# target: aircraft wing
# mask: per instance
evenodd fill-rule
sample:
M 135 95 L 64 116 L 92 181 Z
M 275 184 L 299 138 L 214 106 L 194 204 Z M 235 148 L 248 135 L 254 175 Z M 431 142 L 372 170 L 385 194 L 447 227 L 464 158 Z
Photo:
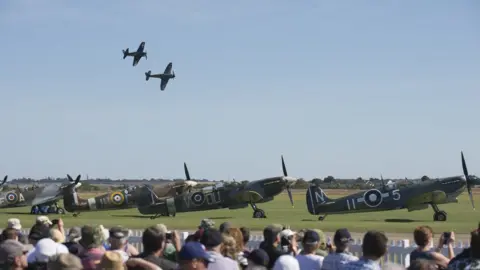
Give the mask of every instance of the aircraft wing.
M 408 199 L 406 203 L 407 206 L 412 206 L 421 204 L 434 203 L 438 204 L 443 202 L 446 200 L 447 196 L 445 192 L 440 190 L 433 190 L 435 191 L 428 192 L 421 194 L 415 196 Z
M 172 66 L 172 62 L 170 62 L 167 66 L 164 71 L 164 74 L 171 74 Z
M 31 204 L 34 205 L 38 205 L 47 203 L 62 199 L 63 195 L 61 191 L 60 187 L 54 184 L 53 184 L 46 186 L 43 190 L 39 189 L 39 193 L 37 193 Z
M 251 190 L 238 190 L 240 191 L 235 191 L 230 194 L 230 196 L 242 202 L 257 202 L 263 200 L 264 197 L 259 193 L 255 191 Z
M 160 87 L 162 91 L 165 89 L 169 79 L 166 79 L 162 78 L 161 81 L 161 87 Z

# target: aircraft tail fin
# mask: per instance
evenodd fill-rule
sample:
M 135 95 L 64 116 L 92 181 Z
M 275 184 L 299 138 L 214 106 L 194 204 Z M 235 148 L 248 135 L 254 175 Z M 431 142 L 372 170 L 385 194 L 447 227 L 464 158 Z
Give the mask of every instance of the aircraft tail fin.
M 307 190 L 306 196 L 306 200 L 307 208 L 310 214 L 314 215 L 319 214 L 317 210 L 316 210 L 319 205 L 320 205 L 335 201 L 332 199 L 328 198 L 324 191 L 317 185 L 311 184 Z
M 129 51 L 128 47 L 126 50 L 122 50 L 123 52 L 123 59 L 124 59 L 128 56 L 129 52 Z
M 151 73 L 150 69 L 149 71 L 145 73 L 146 79 L 146 81 L 148 81 L 150 77 Z

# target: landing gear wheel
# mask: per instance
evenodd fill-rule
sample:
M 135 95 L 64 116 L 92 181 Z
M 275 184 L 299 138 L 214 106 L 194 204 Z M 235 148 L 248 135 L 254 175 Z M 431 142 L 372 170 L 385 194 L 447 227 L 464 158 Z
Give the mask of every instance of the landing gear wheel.
M 75 213 L 74 212 L 73 217 L 77 217 L 78 215 L 79 214 Z
M 64 209 L 59 207 L 59 209 L 58 207 L 56 213 L 59 214 L 64 214 L 65 212 L 65 210 Z
M 265 212 L 261 209 L 256 209 L 253 214 L 253 218 L 266 218 Z
M 447 219 L 447 213 L 444 211 L 439 211 L 434 214 L 433 220 L 436 221 L 446 221 Z
M 319 221 L 323 221 L 325 218 L 325 216 L 319 216 L 318 219 Z

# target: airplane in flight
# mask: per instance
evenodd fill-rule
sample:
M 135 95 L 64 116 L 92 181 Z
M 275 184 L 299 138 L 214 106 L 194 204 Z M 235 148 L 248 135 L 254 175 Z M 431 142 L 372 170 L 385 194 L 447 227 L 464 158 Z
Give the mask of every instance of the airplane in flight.
M 145 42 L 141 42 L 141 43 L 138 48 L 135 52 L 129 52 L 129 48 L 122 50 L 123 54 L 123 59 L 124 59 L 128 56 L 132 56 L 133 58 L 133 66 L 136 66 L 142 57 L 145 57 L 147 60 L 147 53 L 148 52 L 144 51 L 145 47 Z
M 172 71 L 172 62 L 170 62 L 167 66 L 164 71 L 164 73 L 155 74 L 151 74 L 151 73 L 150 69 L 149 71 L 145 73 L 146 77 L 146 81 L 150 80 L 148 79 L 151 78 L 160 78 L 161 80 L 160 88 L 162 92 L 163 91 L 164 91 L 166 87 L 169 80 L 175 78 L 175 73 L 176 72 Z
M 0 208 L 13 208 L 18 207 L 31 206 L 31 210 L 30 213 L 34 213 L 34 208 L 37 207 L 48 206 L 48 213 L 53 213 L 62 214 L 66 211 L 57 205 L 58 201 L 63 198 L 63 190 L 67 185 L 63 185 L 59 186 L 55 184 L 50 184 L 45 186 L 38 186 L 34 185 L 30 187 L 21 188 L 17 186 L 17 188 L 13 190 L 6 192 L 2 192 L 0 195 Z M 3 181 L 2 185 L 7 181 L 7 175 Z
M 274 197 L 286 190 L 289 196 L 292 207 L 294 206 L 291 190 L 292 186 L 297 182 L 297 178 L 288 176 L 284 160 L 282 155 L 282 166 L 284 175 L 260 180 L 252 181 L 244 185 L 238 183 L 232 186 L 208 187 L 189 193 L 182 194 L 169 198 L 161 198 L 152 190 L 146 186 L 140 188 L 141 195 L 137 203 L 137 208 L 142 215 L 152 215 L 151 219 L 161 216 L 174 216 L 178 213 L 201 211 L 226 208 L 233 209 L 247 208 L 250 204 L 253 210 L 253 218 L 266 218 L 265 211 L 257 207 L 257 204 L 272 201 Z M 191 178 L 186 163 L 184 163 L 184 168 L 187 180 Z
M 461 151 L 461 156 L 463 171 L 464 175 L 447 177 L 436 179 L 426 179 L 418 183 L 399 188 L 384 185 L 382 176 L 382 187 L 378 189 L 373 188 L 366 191 L 363 191 L 336 199 L 330 199 L 318 185 L 312 184 L 308 189 L 306 195 L 306 203 L 309 213 L 313 215 L 321 215 L 318 220 L 323 221 L 327 215 L 367 212 L 386 211 L 401 209 L 408 209 L 409 212 L 413 211 L 427 209 L 429 205 L 434 209 L 433 221 L 447 221 L 447 213 L 438 208 L 438 204 L 458 203 L 458 197 L 466 188 L 473 208 L 475 211 L 471 186 L 480 184 L 480 179 L 473 175 L 469 175 L 463 153 Z
M 114 191 L 94 197 L 86 199 L 79 197 L 75 185 L 70 185 L 64 192 L 63 197 L 65 210 L 72 213 L 74 217 L 78 216 L 81 212 L 96 211 L 104 211 L 122 209 L 132 208 L 136 207 L 136 203 L 139 199 L 140 193 L 137 186 L 131 186 L 125 189 L 118 191 Z M 149 185 L 148 186 L 158 194 L 162 198 L 167 198 L 190 192 L 198 183 L 194 181 L 188 181 L 181 180 L 179 181 L 173 181 L 170 183 L 162 184 L 154 187 Z M 72 183 L 73 180 L 69 174 L 67 177 Z M 77 178 L 80 182 L 80 174 Z

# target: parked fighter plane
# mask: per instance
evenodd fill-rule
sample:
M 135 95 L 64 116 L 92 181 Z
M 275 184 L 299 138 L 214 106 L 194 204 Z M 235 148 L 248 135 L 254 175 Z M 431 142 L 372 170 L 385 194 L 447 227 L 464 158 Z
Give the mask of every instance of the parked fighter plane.
M 313 215 L 324 214 L 318 218 L 323 221 L 328 214 L 340 214 L 364 212 L 370 212 L 392 210 L 403 209 L 407 208 L 409 212 L 418 210 L 427 209 L 430 204 L 434 211 L 433 221 L 446 221 L 447 217 L 447 213 L 438 208 L 437 204 L 458 203 L 457 197 L 467 188 L 471 203 L 474 210 L 475 210 L 471 188 L 473 185 L 480 184 L 480 179 L 473 175 L 469 175 L 465 161 L 464 156 L 462 151 L 461 156 L 464 176 L 458 176 L 448 177 L 437 179 L 427 179 L 415 184 L 412 184 L 401 188 L 389 187 L 384 184 L 380 189 L 372 189 L 360 192 L 337 199 L 329 199 L 322 189 L 316 185 L 311 185 L 307 191 L 306 196 L 306 202 L 309 213 Z
M 147 187 L 140 188 L 141 196 L 137 203 L 137 207 L 140 213 L 144 215 L 153 215 L 151 219 L 161 216 L 174 216 L 178 213 L 200 211 L 225 208 L 234 209 L 245 208 L 250 205 L 253 210 L 253 218 L 266 218 L 264 210 L 257 208 L 256 204 L 271 201 L 276 196 L 286 189 L 293 207 L 293 200 L 291 192 L 291 188 L 296 182 L 298 178 L 288 177 L 284 161 L 283 156 L 281 157 L 284 176 L 273 177 L 255 181 L 252 181 L 245 185 L 241 185 L 230 187 L 209 187 L 190 193 L 180 195 L 170 198 L 161 198 L 152 190 Z M 190 176 L 186 164 L 184 163 L 186 178 L 190 180 Z
M 74 217 L 78 216 L 80 212 L 95 211 L 100 211 L 131 208 L 136 206 L 136 202 L 141 194 L 136 185 L 119 191 L 114 191 L 94 197 L 86 199 L 79 197 L 76 191 L 76 187 L 74 185 L 70 185 L 65 191 L 63 195 L 65 209 L 69 212 L 72 212 Z M 165 198 L 171 197 L 189 192 L 191 191 L 193 187 L 197 185 L 197 182 L 193 181 L 185 181 L 181 180 L 166 184 L 164 184 L 154 187 L 150 186 L 148 187 L 158 193 L 160 197 Z M 73 181 L 69 174 L 67 176 L 69 180 Z M 80 180 L 80 174 L 76 179 Z
M 145 42 L 141 42 L 141 43 L 138 48 L 137 51 L 133 52 L 129 52 L 129 48 L 125 49 L 127 50 L 122 50 L 123 52 L 123 59 L 124 59 L 128 56 L 132 56 L 133 58 L 133 66 L 136 66 L 142 57 L 145 57 L 147 60 L 147 53 L 148 52 L 144 51 L 145 46 Z
M 146 81 L 148 81 L 150 77 L 155 78 L 160 78 L 161 80 L 160 88 L 162 92 L 166 88 L 167 82 L 168 84 L 169 79 L 174 79 L 175 77 L 175 73 L 176 72 L 172 71 L 172 62 L 170 62 L 167 66 L 163 73 L 157 74 L 151 74 L 151 73 L 150 69 L 149 71 L 145 73 L 146 77 Z
M 55 184 L 49 184 L 51 185 L 41 186 L 41 187 L 34 185 L 30 188 L 25 188 L 23 189 L 17 186 L 16 190 L 5 192 L 0 195 L 0 208 L 12 208 L 17 207 L 32 206 L 31 213 L 34 213 L 34 208 L 37 207 L 48 206 L 48 213 L 54 213 L 63 214 L 65 209 L 58 207 L 57 202 L 62 198 L 63 190 L 64 186 L 59 186 Z M 7 178 L 8 177 L 4 177 L 4 184 Z

